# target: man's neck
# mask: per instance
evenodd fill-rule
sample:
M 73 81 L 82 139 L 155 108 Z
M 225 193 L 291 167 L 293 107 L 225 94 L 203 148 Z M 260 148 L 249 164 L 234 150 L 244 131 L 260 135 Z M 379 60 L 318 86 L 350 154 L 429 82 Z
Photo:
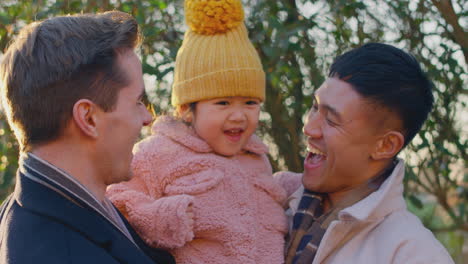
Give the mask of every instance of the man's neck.
M 339 192 L 332 193 L 328 193 L 326 197 L 324 197 L 323 205 L 324 207 L 324 212 L 327 212 L 350 195 L 350 193 L 363 184 L 366 184 L 375 179 L 379 178 L 379 176 L 387 177 L 393 171 L 395 163 L 393 159 L 381 163 L 374 167 L 369 169 L 368 171 L 372 171 L 363 181 L 359 183 L 344 190 L 340 190 Z M 381 181 L 378 185 L 380 186 Z
M 101 203 L 104 199 L 106 186 L 98 175 L 99 175 L 93 166 L 88 154 L 81 147 L 74 148 L 75 144 L 51 143 L 45 145 L 34 147 L 31 153 L 59 168 L 78 181 L 95 196 Z

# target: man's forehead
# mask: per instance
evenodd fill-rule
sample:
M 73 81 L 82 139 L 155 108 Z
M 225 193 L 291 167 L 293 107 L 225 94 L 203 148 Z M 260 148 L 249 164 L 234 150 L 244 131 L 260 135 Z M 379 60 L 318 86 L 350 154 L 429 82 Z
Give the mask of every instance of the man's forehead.
M 351 84 L 347 83 L 336 78 L 328 78 L 317 90 L 314 94 L 315 99 L 320 103 L 324 103 L 332 105 L 338 107 L 349 103 L 360 104 L 365 102 L 364 98 L 357 93 L 352 87 Z
M 345 120 L 348 119 L 360 119 L 369 114 L 369 103 L 366 99 L 356 92 L 352 86 L 348 83 L 335 78 L 328 78 L 313 95 L 317 103 L 322 106 L 333 109 L 339 116 Z

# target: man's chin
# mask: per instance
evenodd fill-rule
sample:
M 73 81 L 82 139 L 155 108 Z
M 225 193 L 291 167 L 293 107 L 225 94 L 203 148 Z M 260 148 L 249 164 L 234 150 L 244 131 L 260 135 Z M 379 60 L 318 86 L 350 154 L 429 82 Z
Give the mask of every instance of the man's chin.
M 315 181 L 312 182 L 310 179 L 304 179 L 303 177 L 302 183 L 305 189 L 309 190 L 310 191 L 316 192 L 320 192 L 320 184 L 319 184 Z
M 132 179 L 133 177 L 133 173 L 134 172 L 130 171 L 126 174 L 125 178 L 124 176 L 122 181 L 128 181 Z
M 126 173 L 121 175 L 118 175 L 118 177 L 111 178 L 112 182 L 111 184 L 115 184 L 128 181 L 132 179 L 133 177 L 133 173 L 129 171 L 129 172 Z
M 304 188 L 305 188 L 309 190 L 314 191 L 313 189 L 315 189 L 319 188 L 321 175 L 319 174 L 317 170 L 315 170 L 311 172 L 306 169 L 303 173 L 302 181 Z

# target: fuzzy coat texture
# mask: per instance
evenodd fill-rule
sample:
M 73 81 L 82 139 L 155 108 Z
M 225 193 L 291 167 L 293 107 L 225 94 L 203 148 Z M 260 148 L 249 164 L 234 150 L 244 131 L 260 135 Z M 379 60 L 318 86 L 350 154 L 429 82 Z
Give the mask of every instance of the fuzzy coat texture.
M 226 157 L 215 154 L 208 144 L 196 135 L 192 128 L 169 117 L 160 117 L 152 127 L 153 135 L 137 144 L 132 164 L 133 176 L 132 181 L 111 185 L 107 192 L 108 197 L 125 216 L 141 236 L 152 246 L 169 249 L 179 263 L 275 264 L 284 262 L 284 237 L 287 232 L 287 220 L 283 209 L 286 199 L 286 191 L 272 178 L 272 170 L 266 155 L 268 149 L 255 134 L 247 144 L 242 153 L 232 157 Z M 194 216 L 194 229 L 190 229 L 186 212 L 188 205 L 192 205 Z
M 400 159 L 391 175 L 386 179 L 379 189 L 362 200 L 340 212 L 337 220 L 333 221 L 325 233 L 312 264 L 336 264 L 349 263 L 372 264 L 397 264 L 401 263 L 410 264 L 423 264 L 427 263 L 448 264 L 453 264 L 453 261 L 445 248 L 441 245 L 430 231 L 426 229 L 418 218 L 407 210 L 403 194 L 404 162 Z M 288 213 L 292 224 L 292 217 L 295 213 L 304 190 L 302 185 L 288 199 L 290 208 Z M 289 183 L 288 189 L 298 183 L 297 179 L 300 178 L 300 174 L 282 172 L 274 175 L 282 183 Z

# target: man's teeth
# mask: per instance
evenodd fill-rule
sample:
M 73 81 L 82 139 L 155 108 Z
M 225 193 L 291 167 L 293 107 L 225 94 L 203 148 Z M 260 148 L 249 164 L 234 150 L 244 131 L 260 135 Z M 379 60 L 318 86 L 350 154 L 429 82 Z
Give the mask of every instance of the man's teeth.
M 308 152 L 315 154 L 326 156 L 324 153 L 317 149 L 315 148 L 309 147 L 307 148 Z

